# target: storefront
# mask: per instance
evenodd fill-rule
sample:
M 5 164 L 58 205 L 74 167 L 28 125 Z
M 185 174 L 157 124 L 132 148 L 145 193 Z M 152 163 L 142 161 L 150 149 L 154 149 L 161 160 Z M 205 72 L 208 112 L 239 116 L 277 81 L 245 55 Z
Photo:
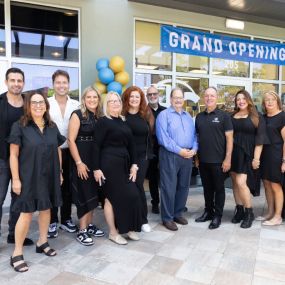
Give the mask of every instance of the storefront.
M 0 79 L 3 83 L 5 71 L 8 67 L 17 66 L 23 69 L 26 74 L 26 90 L 46 87 L 51 88 L 51 74 L 55 69 L 60 68 L 66 69 L 71 75 L 71 89 L 74 96 L 78 96 L 83 88 L 94 83 L 97 75 L 95 65 L 98 58 L 119 55 L 125 59 L 126 69 L 132 77 L 131 82 L 145 89 L 151 84 L 157 84 L 161 93 L 161 101 L 166 104 L 169 102 L 169 90 L 175 86 L 179 86 L 189 93 L 189 98 L 193 98 L 194 94 L 198 95 L 198 103 L 188 100 L 188 111 L 195 115 L 203 106 L 201 99 L 204 89 L 209 86 L 216 86 L 219 91 L 219 103 L 221 107 L 230 108 L 232 95 L 239 89 L 244 88 L 252 94 L 255 103 L 259 106 L 261 94 L 266 90 L 275 90 L 283 99 L 285 92 L 285 66 L 280 64 L 270 64 L 266 63 L 209 57 L 162 51 L 160 46 L 161 34 L 161 25 L 175 26 L 216 35 L 230 36 L 239 39 L 247 39 L 272 43 L 285 44 L 285 28 L 246 22 L 244 31 L 236 32 L 225 27 L 225 18 L 136 3 L 125 0 L 95 0 L 91 1 L 67 0 L 45 0 L 23 1 L 1 0 L 0 5 Z M 1 83 L 0 91 L 5 91 L 5 86 Z

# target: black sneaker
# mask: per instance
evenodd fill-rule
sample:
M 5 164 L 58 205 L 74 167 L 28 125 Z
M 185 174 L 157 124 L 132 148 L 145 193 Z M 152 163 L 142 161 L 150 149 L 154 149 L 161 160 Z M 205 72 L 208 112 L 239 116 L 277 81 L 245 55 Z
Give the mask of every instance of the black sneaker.
M 78 232 L 76 240 L 83 245 L 88 246 L 90 246 L 94 244 L 94 242 L 92 238 L 91 238 L 87 232 L 87 229 L 83 229 L 85 230 L 81 230 Z
M 14 235 L 10 235 L 10 233 L 7 237 L 7 243 L 11 244 L 15 244 L 15 237 Z M 30 246 L 34 244 L 34 243 L 31 239 L 27 238 L 25 238 L 23 245 L 24 246 Z
M 157 214 L 159 214 L 160 213 L 158 204 L 153 204 L 152 207 L 152 213 Z
M 104 236 L 104 231 L 101 230 L 96 227 L 96 225 L 90 224 L 89 223 L 89 227 L 88 225 L 87 231 L 89 235 L 93 235 L 95 237 L 100 237 Z
M 47 237 L 50 238 L 56 238 L 58 235 L 57 223 L 53 223 L 51 224 L 50 224 L 48 229 L 48 233 Z
M 72 220 L 71 219 L 66 221 L 65 222 L 60 224 L 59 228 L 66 231 L 70 233 L 73 233 L 78 231 L 78 227 L 74 224 Z

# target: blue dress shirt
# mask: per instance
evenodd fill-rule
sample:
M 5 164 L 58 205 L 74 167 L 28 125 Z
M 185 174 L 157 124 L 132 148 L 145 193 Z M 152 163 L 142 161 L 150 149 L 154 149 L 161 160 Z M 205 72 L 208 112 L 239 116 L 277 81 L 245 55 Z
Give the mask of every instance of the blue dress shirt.
M 198 147 L 196 133 L 193 120 L 189 113 L 183 110 L 180 114 L 172 107 L 169 107 L 158 115 L 156 122 L 156 133 L 159 144 L 165 148 L 169 151 L 174 153 L 179 154 L 182 148 L 192 149 L 197 151 Z

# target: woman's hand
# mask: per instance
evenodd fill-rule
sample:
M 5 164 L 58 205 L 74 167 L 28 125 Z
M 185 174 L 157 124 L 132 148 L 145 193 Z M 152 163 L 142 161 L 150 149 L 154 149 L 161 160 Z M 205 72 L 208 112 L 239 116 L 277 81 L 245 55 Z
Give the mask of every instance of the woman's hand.
M 21 191 L 21 183 L 20 179 L 12 179 L 12 188 L 13 192 L 17 195 L 20 195 Z
M 60 174 L 60 185 L 62 185 L 64 180 L 62 172 Z
M 283 161 L 281 167 L 281 172 L 284 173 L 285 171 L 285 163 Z
M 260 160 L 256 159 L 253 159 L 252 162 L 252 168 L 255 170 L 259 168 L 260 164 Z
M 94 175 L 96 182 L 98 182 L 101 187 L 105 182 L 106 179 L 102 171 L 99 169 L 100 170 L 96 170 L 94 171 Z
M 89 176 L 88 177 L 88 172 L 90 171 L 87 166 L 87 165 L 82 162 L 79 164 L 77 164 L 77 169 L 78 177 L 80 177 L 83 181 L 83 179 L 87 180 Z
M 132 180 L 130 181 L 135 182 L 136 180 L 137 175 L 137 171 L 139 170 L 138 166 L 135 164 L 133 164 L 130 169 L 129 180 Z

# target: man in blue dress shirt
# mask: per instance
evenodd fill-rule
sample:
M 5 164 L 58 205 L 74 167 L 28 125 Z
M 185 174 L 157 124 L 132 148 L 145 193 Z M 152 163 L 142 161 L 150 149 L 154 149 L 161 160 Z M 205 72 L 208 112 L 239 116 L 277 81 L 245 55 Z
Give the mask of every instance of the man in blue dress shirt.
M 159 145 L 161 146 L 159 152 L 160 174 L 161 204 L 161 214 L 163 225 L 168 229 L 174 231 L 178 230 L 176 223 L 184 225 L 189 223 L 182 215 L 186 203 L 189 190 L 192 167 L 192 159 L 197 151 L 197 139 L 193 120 L 189 113 L 183 110 L 184 98 L 183 91 L 179 88 L 174 88 L 170 94 L 171 106 L 159 114 L 156 123 L 156 133 Z

